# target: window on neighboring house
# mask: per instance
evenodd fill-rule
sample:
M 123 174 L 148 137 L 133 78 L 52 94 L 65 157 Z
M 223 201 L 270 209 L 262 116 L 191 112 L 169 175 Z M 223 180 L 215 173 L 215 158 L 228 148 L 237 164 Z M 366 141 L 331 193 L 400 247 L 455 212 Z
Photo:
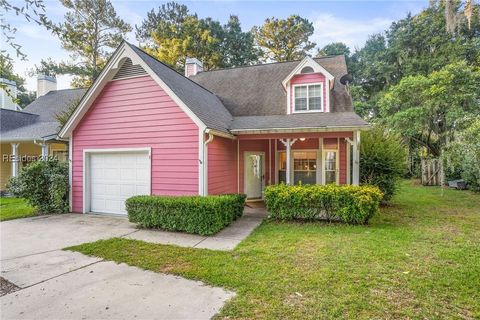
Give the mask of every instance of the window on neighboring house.
M 312 84 L 310 85 L 294 86 L 294 111 L 322 111 L 322 84 Z

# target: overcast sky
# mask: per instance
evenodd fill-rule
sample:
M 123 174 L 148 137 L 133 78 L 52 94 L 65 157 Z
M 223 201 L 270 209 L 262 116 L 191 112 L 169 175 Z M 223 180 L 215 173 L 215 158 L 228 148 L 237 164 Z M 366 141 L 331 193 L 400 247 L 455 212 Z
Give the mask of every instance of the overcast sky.
M 243 29 L 248 30 L 253 26 L 262 24 L 265 19 L 271 17 L 284 18 L 292 14 L 297 14 L 308 19 L 314 23 L 315 31 L 312 39 L 320 47 L 331 42 L 341 41 L 347 44 L 352 50 L 356 47 L 362 47 L 369 34 L 384 31 L 392 21 L 405 17 L 408 12 L 415 14 L 428 5 L 428 0 L 408 1 L 273 1 L 218 1 L 177 1 L 187 5 L 191 12 L 195 12 L 201 17 L 211 17 L 223 23 L 228 20 L 229 15 L 234 14 L 239 16 Z M 57 61 L 68 59 L 69 54 L 61 48 L 59 40 L 44 29 L 19 17 L 9 14 L 7 18 L 17 30 L 16 41 L 23 46 L 23 52 L 27 54 L 28 60 L 22 61 L 15 59 L 15 71 L 27 79 L 27 89 L 36 91 L 36 80 L 27 76 L 26 71 L 31 68 L 41 60 L 49 57 Z M 114 6 L 119 16 L 132 25 L 140 24 L 148 10 L 156 8 L 165 1 L 129 0 L 112 0 Z M 55 22 L 62 21 L 65 10 L 58 1 L 50 0 L 45 0 L 47 16 Z M 61 75 L 58 79 L 58 89 L 69 88 L 70 77 Z M 126 37 L 128 41 L 137 44 L 133 32 Z M 23 3 L 15 0 L 14 5 Z

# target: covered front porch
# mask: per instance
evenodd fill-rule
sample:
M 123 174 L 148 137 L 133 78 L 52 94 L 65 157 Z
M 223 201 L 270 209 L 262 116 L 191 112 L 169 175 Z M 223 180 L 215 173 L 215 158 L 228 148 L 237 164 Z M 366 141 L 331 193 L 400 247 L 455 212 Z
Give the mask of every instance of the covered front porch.
M 0 168 L 0 192 L 4 192 L 6 188 L 6 185 L 11 177 L 17 176 L 21 169 L 31 163 L 40 159 L 45 159 L 50 156 L 61 161 L 68 161 L 68 145 L 66 141 L 37 139 L 25 140 L 16 139 L 8 141 L 2 140 L 0 146 L 1 159 Z
M 265 186 L 278 183 L 295 184 L 359 184 L 359 153 L 360 131 L 340 131 L 333 132 L 274 133 L 258 134 L 243 134 L 237 135 L 237 188 L 238 192 L 247 194 L 247 200 L 262 200 Z

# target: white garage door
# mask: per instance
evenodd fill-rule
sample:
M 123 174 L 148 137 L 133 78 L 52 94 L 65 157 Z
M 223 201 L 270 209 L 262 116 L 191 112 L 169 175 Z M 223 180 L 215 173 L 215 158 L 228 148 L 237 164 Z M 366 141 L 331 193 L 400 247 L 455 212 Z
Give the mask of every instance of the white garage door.
M 97 213 L 127 214 L 125 207 L 125 200 L 134 195 L 145 195 L 150 194 L 150 162 L 148 152 L 126 152 L 122 153 L 93 153 L 89 155 L 90 163 L 89 169 L 90 173 L 90 211 Z

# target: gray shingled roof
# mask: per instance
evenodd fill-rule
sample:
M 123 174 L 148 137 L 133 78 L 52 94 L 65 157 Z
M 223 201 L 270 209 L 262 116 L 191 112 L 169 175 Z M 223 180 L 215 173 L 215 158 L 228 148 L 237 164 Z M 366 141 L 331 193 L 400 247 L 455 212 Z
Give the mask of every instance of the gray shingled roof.
M 301 61 L 292 61 L 251 66 L 202 72 L 190 78 L 216 94 L 233 116 L 257 116 L 286 114 L 287 105 L 286 92 L 282 85 L 283 81 L 297 65 Z M 335 85 L 330 97 L 331 112 L 353 111 L 352 102 L 344 87 L 339 81 L 340 77 L 348 72 L 344 56 L 329 56 L 331 57 L 315 58 L 317 62 L 335 77 Z
M 135 46 L 127 43 L 140 57 L 165 83 L 185 104 L 208 128 L 218 130 L 223 132 L 227 132 L 232 120 L 232 116 L 225 108 L 216 95 L 198 84 L 180 74 L 161 62 L 157 60 Z
M 1 141 L 23 141 L 36 139 L 51 138 L 55 137 L 59 130 L 59 124 L 56 119 L 56 115 L 69 107 L 71 102 L 82 97 L 87 89 L 68 89 L 64 90 L 49 91 L 46 95 L 40 97 L 30 104 L 22 111 L 15 111 L 0 109 L 1 137 Z
M 56 121 L 55 115 L 65 110 L 69 107 L 70 103 L 75 100 L 79 101 L 87 90 L 88 89 L 81 88 L 77 89 L 68 89 L 51 91 L 44 95 L 38 98 L 22 110 L 22 111 L 34 114 L 38 114 L 40 117 L 39 121 Z
M 37 115 L 25 112 L 6 109 L 0 108 L 0 131 L 2 134 L 5 132 L 24 126 L 34 123 L 40 117 Z
M 336 112 L 332 113 L 308 113 L 284 115 L 254 116 L 244 116 L 234 117 L 230 130 L 235 131 L 258 129 L 283 129 L 306 128 L 339 127 L 368 127 L 368 123 L 366 122 L 354 112 Z

